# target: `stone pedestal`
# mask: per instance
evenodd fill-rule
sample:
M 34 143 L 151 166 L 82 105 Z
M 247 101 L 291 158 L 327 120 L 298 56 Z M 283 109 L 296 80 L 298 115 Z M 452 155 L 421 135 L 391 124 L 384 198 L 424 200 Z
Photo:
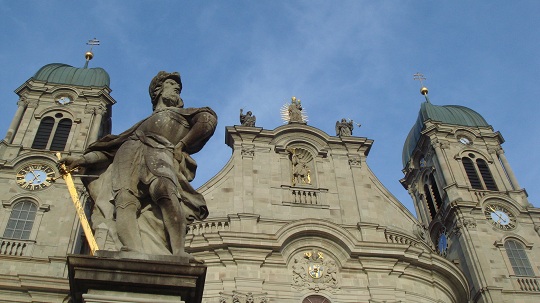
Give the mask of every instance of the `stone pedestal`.
M 74 303 L 102 303 L 109 302 L 122 303 L 126 302 L 139 303 L 153 303 L 157 302 L 170 303 L 201 303 L 207 269 L 204 265 L 186 264 L 185 260 L 179 260 L 171 256 L 147 256 L 143 259 L 127 257 L 121 253 L 109 252 L 94 256 L 70 255 L 68 259 L 70 290 Z

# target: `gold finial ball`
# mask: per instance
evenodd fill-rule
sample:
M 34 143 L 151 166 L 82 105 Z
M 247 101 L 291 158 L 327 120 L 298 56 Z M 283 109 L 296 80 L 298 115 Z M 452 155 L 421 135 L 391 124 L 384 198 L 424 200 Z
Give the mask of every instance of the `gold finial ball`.
M 420 90 L 421 94 L 425 96 L 426 95 L 428 94 L 428 88 L 423 86 Z
M 93 56 L 93 53 L 89 51 L 85 53 L 85 56 L 86 60 L 92 60 Z

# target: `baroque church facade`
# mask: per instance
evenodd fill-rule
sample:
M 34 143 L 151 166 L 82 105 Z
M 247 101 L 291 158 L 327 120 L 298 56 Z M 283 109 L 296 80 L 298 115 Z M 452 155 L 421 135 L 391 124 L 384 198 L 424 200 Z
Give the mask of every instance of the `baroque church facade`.
M 433 105 L 428 98 L 427 89 L 422 88 L 426 99 L 403 147 L 404 177 L 400 182 L 413 198 L 416 218 L 384 187 L 370 169 L 366 161 L 374 140 L 345 134 L 331 135 L 305 123 L 302 115 L 289 116 L 289 123 L 271 130 L 251 125 L 226 126 L 226 143 L 232 150 L 231 158 L 221 171 L 197 190 L 204 195 L 210 210 L 209 218 L 188 226 L 186 249 L 206 262 L 207 270 L 203 303 L 299 303 L 420 302 L 424 303 L 507 302 L 539 302 L 540 295 L 540 210 L 529 203 L 525 189 L 520 187 L 501 146 L 504 140 L 480 114 L 466 107 Z M 0 260 L 0 302 L 70 302 L 67 260 L 69 254 L 88 254 L 88 248 L 66 185 L 59 177 L 55 153 L 81 155 L 88 145 L 111 131 L 112 107 L 116 102 L 111 95 L 109 75 L 102 68 L 77 68 L 62 64 L 48 64 L 15 90 L 19 104 L 5 137 L 0 143 Z M 88 215 L 93 205 L 75 175 L 80 198 Z M 107 247 L 107 238 L 95 233 L 99 247 Z M 291 106 L 299 106 L 300 100 L 293 100 Z M 113 302 L 135 302 L 119 299 Z

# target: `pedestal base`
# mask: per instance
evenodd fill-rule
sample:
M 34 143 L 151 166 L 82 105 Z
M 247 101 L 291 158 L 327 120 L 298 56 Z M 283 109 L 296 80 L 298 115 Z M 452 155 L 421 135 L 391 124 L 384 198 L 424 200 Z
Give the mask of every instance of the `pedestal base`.
M 183 260 L 175 262 L 173 257 L 166 256 L 162 258 L 154 257 L 150 260 L 119 258 L 113 253 L 108 253 L 106 257 L 74 255 L 68 256 L 68 264 L 71 295 L 74 303 L 131 302 L 170 302 L 201 303 L 206 273 L 206 267 L 202 265 L 186 264 Z

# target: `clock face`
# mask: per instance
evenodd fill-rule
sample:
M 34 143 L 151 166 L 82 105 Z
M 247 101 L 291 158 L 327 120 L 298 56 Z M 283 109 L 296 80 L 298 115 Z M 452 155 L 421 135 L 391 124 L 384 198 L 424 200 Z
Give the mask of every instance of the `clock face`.
M 53 168 L 48 165 L 44 164 L 29 164 L 20 169 L 16 176 L 16 181 L 19 186 L 25 189 L 30 190 L 37 190 L 45 188 L 51 185 L 51 180 L 55 177 L 55 172 Z
M 512 229 L 516 227 L 516 219 L 512 212 L 509 211 L 506 207 L 496 204 L 487 204 L 484 211 L 485 217 L 496 227 L 500 229 L 507 230 Z
M 468 145 L 472 142 L 467 138 L 465 137 L 461 137 L 459 140 L 462 144 L 467 145 Z
M 448 246 L 448 241 L 447 237 L 445 233 L 441 233 L 439 237 L 437 248 L 438 248 L 439 254 L 443 255 L 444 256 L 446 255 Z
M 68 104 L 72 102 L 72 100 L 70 97 L 66 96 L 63 96 L 59 98 L 58 97 L 57 102 L 60 103 L 61 105 L 65 105 Z

